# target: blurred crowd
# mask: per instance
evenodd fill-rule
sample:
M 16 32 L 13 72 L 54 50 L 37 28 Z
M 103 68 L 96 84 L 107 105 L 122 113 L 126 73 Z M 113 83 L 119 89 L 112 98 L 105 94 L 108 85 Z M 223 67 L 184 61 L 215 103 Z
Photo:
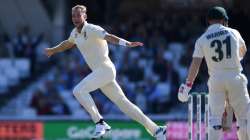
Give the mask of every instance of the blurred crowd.
M 117 71 L 117 80 L 128 98 L 146 113 L 155 113 L 153 114 L 166 113 L 179 104 L 177 97 L 177 91 L 181 82 L 184 82 L 188 71 L 188 67 L 191 61 L 195 41 L 202 33 L 206 29 L 206 25 L 202 22 L 203 18 L 199 15 L 196 16 L 191 13 L 174 13 L 160 12 L 155 16 L 150 16 L 139 14 L 134 14 L 133 16 L 122 19 L 114 19 L 111 23 L 100 25 L 111 33 L 131 41 L 140 41 L 144 43 L 144 47 L 129 48 L 112 44 L 109 44 L 110 56 L 116 67 Z M 71 91 L 78 82 L 91 72 L 77 49 L 73 49 L 57 55 L 57 62 L 52 58 L 55 62 L 51 67 L 56 69 L 52 78 L 48 78 L 43 84 L 43 88 L 38 88 L 35 92 L 30 105 L 36 109 L 39 115 L 68 114 L 72 113 L 59 95 L 66 90 Z M 43 49 L 50 46 L 48 42 L 43 41 L 43 35 L 36 37 L 29 37 L 28 30 L 23 29 L 13 40 L 5 36 L 5 45 L 11 53 L 8 54 L 30 58 L 34 65 L 38 62 L 47 64 L 49 60 L 43 55 Z M 98 91 L 91 96 L 93 96 L 99 109 L 102 114 L 114 114 L 121 113 L 111 102 Z M 193 91 L 202 92 L 207 92 L 207 70 L 203 63 L 198 76 L 194 84 Z M 243 64 L 246 69 L 250 68 L 250 58 L 246 57 Z M 34 66 L 33 69 L 39 69 L 45 66 L 44 65 Z M 246 71 L 249 79 L 250 73 Z
M 29 26 L 20 26 L 19 28 L 18 26 L 17 33 L 15 34 L 10 35 L 6 34 L 2 34 L 3 41 L 2 39 L 4 49 L 6 50 L 4 56 L 15 59 L 16 58 L 27 58 L 30 60 L 31 64 L 31 73 L 32 73 L 40 68 L 41 65 L 48 62 L 48 61 L 44 56 L 43 49 L 50 46 L 49 42 L 46 40 L 44 34 L 42 33 L 38 35 L 32 35 L 30 30 Z
M 63 100 L 60 95 L 59 90 L 56 89 L 56 85 L 55 87 L 54 84 L 52 80 L 48 80 L 43 83 L 44 85 L 35 90 L 33 96 L 31 100 L 30 105 L 32 107 L 37 110 L 36 111 L 37 115 L 59 115 L 70 114 L 70 111 Z

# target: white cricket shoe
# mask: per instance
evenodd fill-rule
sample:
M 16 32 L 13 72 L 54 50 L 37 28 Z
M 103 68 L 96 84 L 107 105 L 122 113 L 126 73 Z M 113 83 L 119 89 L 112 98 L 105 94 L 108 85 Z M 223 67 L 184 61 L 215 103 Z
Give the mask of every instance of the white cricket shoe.
M 93 137 L 91 137 L 95 139 L 103 137 L 105 134 L 107 132 L 111 130 L 111 127 L 105 122 L 101 123 L 96 124 L 95 130 L 93 134 Z
M 160 126 L 156 131 L 154 135 L 154 136 L 156 139 L 157 140 L 167 140 L 167 135 L 166 137 L 167 131 L 167 127 L 165 126 Z

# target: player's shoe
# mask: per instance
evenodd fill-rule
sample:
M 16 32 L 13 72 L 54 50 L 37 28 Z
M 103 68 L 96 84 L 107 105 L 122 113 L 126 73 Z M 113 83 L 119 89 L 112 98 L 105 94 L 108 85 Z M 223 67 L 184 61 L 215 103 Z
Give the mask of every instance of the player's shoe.
M 156 139 L 157 140 L 167 140 L 167 135 L 166 137 L 167 131 L 167 127 L 165 126 L 160 126 L 156 131 L 154 135 L 154 136 Z
M 92 139 L 95 139 L 102 138 L 106 133 L 107 132 L 111 130 L 111 127 L 105 122 L 101 123 L 97 123 L 95 129 L 94 133 L 93 134 Z

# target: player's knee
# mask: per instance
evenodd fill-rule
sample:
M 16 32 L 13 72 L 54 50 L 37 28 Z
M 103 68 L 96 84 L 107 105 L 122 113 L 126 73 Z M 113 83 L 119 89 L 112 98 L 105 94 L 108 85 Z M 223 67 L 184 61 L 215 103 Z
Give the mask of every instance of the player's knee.
M 80 94 L 89 93 L 91 91 L 90 88 L 86 87 L 88 86 L 80 85 L 82 86 L 76 86 L 73 90 L 73 95 L 76 96 Z
M 84 93 L 85 90 L 86 92 L 86 88 L 83 86 L 76 86 L 75 88 L 74 86 L 73 93 L 75 96 L 76 96 L 82 93 Z
M 73 91 L 73 95 L 76 96 L 80 94 L 80 90 L 78 86 L 74 87 Z

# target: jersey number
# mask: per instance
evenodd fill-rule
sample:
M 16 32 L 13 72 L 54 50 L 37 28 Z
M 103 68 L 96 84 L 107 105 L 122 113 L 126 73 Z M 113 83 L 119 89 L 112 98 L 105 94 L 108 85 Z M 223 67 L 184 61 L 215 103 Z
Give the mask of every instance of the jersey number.
M 217 56 L 213 56 L 212 59 L 213 61 L 218 62 L 222 61 L 222 60 L 224 57 L 224 53 L 222 49 L 223 45 L 227 46 L 226 47 L 226 58 L 229 59 L 231 58 L 231 45 L 230 36 L 227 36 L 225 40 L 221 41 L 222 40 L 213 40 L 210 45 L 211 48 L 214 48 L 215 46 L 215 51 L 217 54 Z

